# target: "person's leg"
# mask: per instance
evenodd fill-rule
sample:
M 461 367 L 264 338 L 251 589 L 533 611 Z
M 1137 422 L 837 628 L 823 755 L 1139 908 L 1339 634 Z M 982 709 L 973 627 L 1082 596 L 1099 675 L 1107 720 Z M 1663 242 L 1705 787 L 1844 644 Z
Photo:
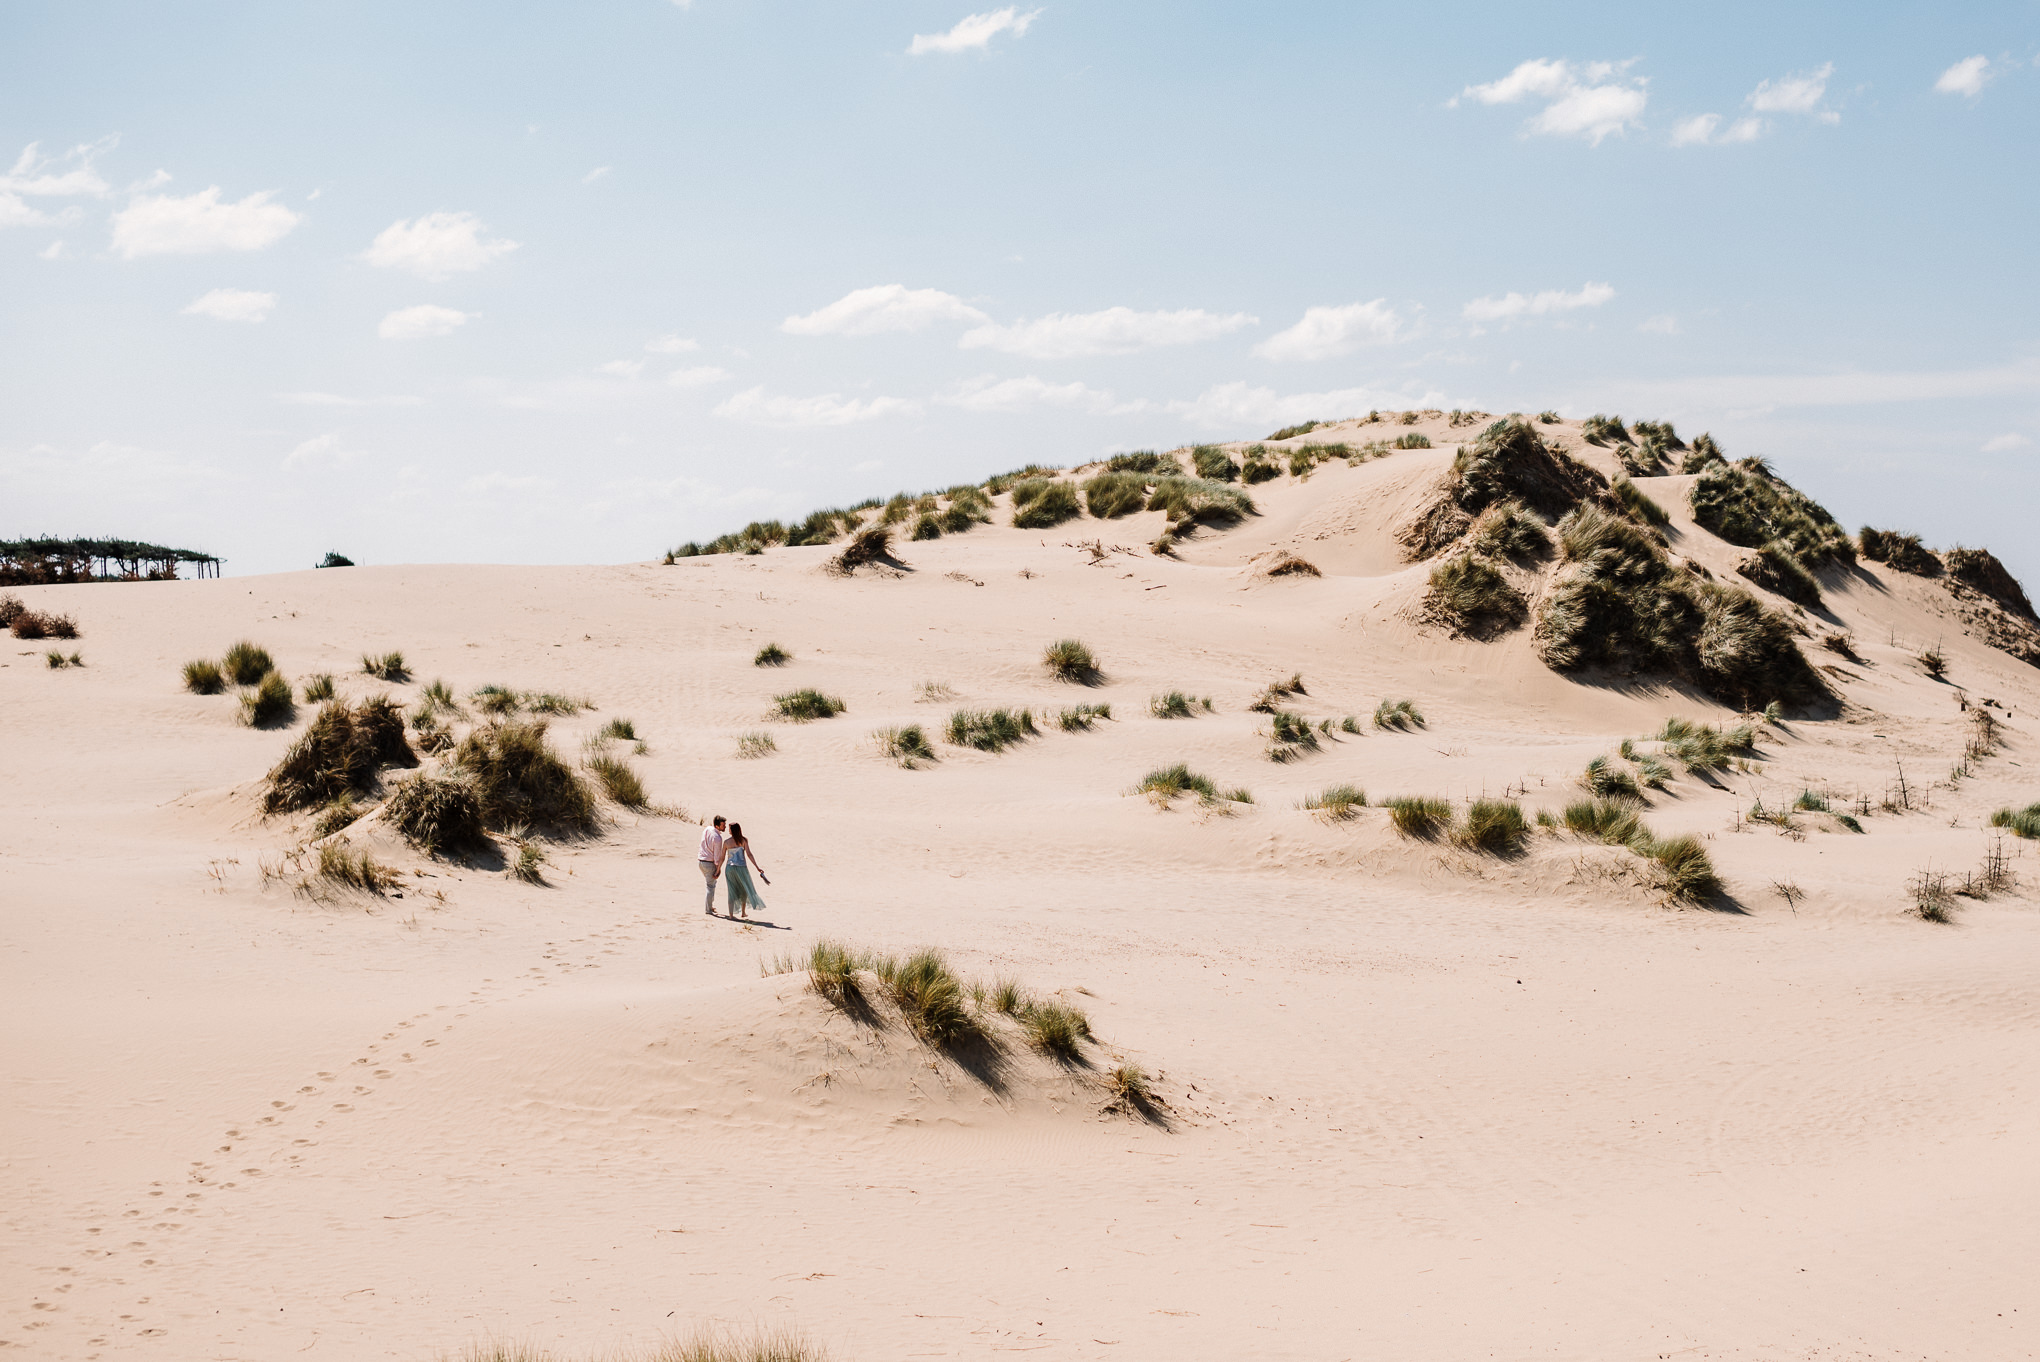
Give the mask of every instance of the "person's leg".
M 713 916 L 715 893 L 716 877 L 714 865 L 707 862 L 697 862 L 705 881 L 705 893 L 704 912 Z
M 743 867 L 729 863 L 724 869 L 724 878 L 727 884 L 726 897 L 726 914 L 734 918 L 744 902 L 744 894 L 741 885 Z

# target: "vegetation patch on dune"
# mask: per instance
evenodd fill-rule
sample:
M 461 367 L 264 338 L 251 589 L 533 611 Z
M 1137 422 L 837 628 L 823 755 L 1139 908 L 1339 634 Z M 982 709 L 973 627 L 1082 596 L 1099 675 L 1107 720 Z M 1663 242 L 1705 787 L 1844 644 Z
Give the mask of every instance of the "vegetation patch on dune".
M 414 767 L 419 763 L 405 736 L 403 713 L 384 695 L 353 705 L 341 700 L 324 704 L 309 726 L 267 775 L 262 810 L 270 814 L 320 807 L 349 794 L 368 790 L 385 767 Z
M 1550 518 L 1562 515 L 1585 500 L 1606 495 L 1607 481 L 1602 475 L 1545 442 L 1532 424 L 1506 419 L 1491 424 L 1472 445 L 1462 446 L 1428 506 L 1408 521 L 1398 534 L 1408 558 L 1418 560 L 1435 556 L 1467 532 L 1476 516 L 1491 506 L 1510 500 Z
M 1012 524 L 1017 528 L 1049 528 L 1081 515 L 1076 490 L 1067 482 L 1050 479 L 1035 479 L 1015 485 L 1012 491 Z
M 453 764 L 472 778 L 483 824 L 493 830 L 534 825 L 571 833 L 593 832 L 597 824 L 595 800 L 585 780 L 552 749 L 544 719 L 486 724 L 469 732 L 454 751 Z
M 1044 650 L 1042 663 L 1058 681 L 1094 686 L 1103 678 L 1095 656 L 1087 645 L 1078 639 L 1066 638 L 1051 643 Z
M 1453 634 L 1486 638 L 1520 625 L 1527 613 L 1527 599 L 1489 561 L 1474 553 L 1460 553 L 1442 560 L 1431 570 L 1421 612 L 1425 618 L 1450 630 Z
M 946 738 L 950 744 L 996 753 L 1039 733 L 1032 714 L 1027 708 L 1013 709 L 1000 707 L 987 709 L 966 709 L 953 712 L 947 725 Z
M 1928 577 L 1940 576 L 1944 568 L 1939 556 L 1923 545 L 1920 536 L 1876 529 L 1866 526 L 1859 533 L 1861 556 L 1913 575 Z

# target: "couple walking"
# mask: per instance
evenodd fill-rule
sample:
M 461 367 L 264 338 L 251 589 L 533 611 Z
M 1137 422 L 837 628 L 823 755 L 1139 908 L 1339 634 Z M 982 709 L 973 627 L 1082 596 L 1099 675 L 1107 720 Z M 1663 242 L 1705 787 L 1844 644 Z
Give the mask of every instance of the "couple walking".
M 700 845 L 699 864 L 706 886 L 704 911 L 713 916 L 716 880 L 721 876 L 727 881 L 727 915 L 736 919 L 741 908 L 746 919 L 751 905 L 763 911 L 765 904 L 752 881 L 750 870 L 757 869 L 759 878 L 770 884 L 756 859 L 739 823 L 728 823 L 719 815 L 703 833 Z

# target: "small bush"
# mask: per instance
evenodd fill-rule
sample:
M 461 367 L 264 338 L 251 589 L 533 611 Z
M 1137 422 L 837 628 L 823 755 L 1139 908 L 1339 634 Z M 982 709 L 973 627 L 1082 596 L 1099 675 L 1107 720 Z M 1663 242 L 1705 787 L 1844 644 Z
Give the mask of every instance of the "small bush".
M 203 695 L 214 695 L 223 692 L 227 680 L 219 666 L 208 660 L 196 660 L 184 665 L 182 673 L 184 686 L 188 691 Z
M 1704 848 L 1698 839 L 1690 836 L 1681 836 L 1663 841 L 1652 842 L 1645 853 L 1655 864 L 1655 885 L 1673 902 L 1698 903 L 1712 898 L 1720 892 L 1721 883 Z
M 269 727 L 289 722 L 296 715 L 290 683 L 279 673 L 272 670 L 260 678 L 253 688 L 240 694 L 241 722 L 252 727 Z
M 1133 1065 L 1121 1065 L 1113 1069 L 1105 1078 L 1105 1087 L 1109 1097 L 1109 1104 L 1144 1114 L 1152 1112 L 1159 1104 L 1144 1069 Z
M 302 684 L 301 693 L 303 701 L 308 704 L 319 703 L 333 699 L 336 694 L 334 680 L 331 674 L 321 673 L 310 677 Z
M 1389 730 L 1408 731 L 1422 728 L 1426 726 L 1424 717 L 1412 701 L 1407 699 L 1397 700 L 1383 699 L 1372 716 L 1375 728 Z
M 1647 847 L 1651 838 L 1638 813 L 1637 805 L 1631 801 L 1595 798 L 1573 801 L 1564 808 L 1561 821 L 1565 829 L 1578 836 L 1611 845 Z
M 440 770 L 421 773 L 397 785 L 384 806 L 383 821 L 411 844 L 435 855 L 478 847 L 486 843 L 482 805 L 474 777 L 457 771 Z
M 597 754 L 588 758 L 584 764 L 595 776 L 606 794 L 618 804 L 636 810 L 644 808 L 648 798 L 640 777 L 626 761 L 606 754 Z
M 27 606 L 19 597 L 11 593 L 0 593 L 0 628 L 11 628 L 13 621 L 19 616 L 27 611 Z
M 401 652 L 392 651 L 381 655 L 364 655 L 361 660 L 361 672 L 386 681 L 402 683 L 410 678 Z
M 1655 738 L 1665 744 L 1662 755 L 1680 763 L 1690 772 L 1726 770 L 1734 757 L 1754 754 L 1756 731 L 1746 723 L 1726 730 L 1673 717 L 1668 719 Z
M 1209 481 L 1222 482 L 1233 482 L 1239 477 L 1239 466 L 1226 451 L 1218 446 L 1196 446 L 1192 453 L 1193 466 L 1198 478 Z
M 1921 651 L 1917 658 L 1928 676 L 1936 680 L 1944 679 L 1947 669 L 1947 659 L 1944 652 L 1938 646 Z
M 1013 510 L 1012 523 L 1015 527 L 1036 529 L 1053 527 L 1081 514 L 1076 490 L 1065 481 L 1044 479 L 1020 483 L 1013 488 Z
M 1617 477 L 1610 486 L 1611 495 L 1618 505 L 1633 518 L 1647 525 L 1657 527 L 1666 525 L 1669 521 L 1669 515 L 1659 504 L 1639 489 L 1626 477 Z
M 776 752 L 776 741 L 771 733 L 760 731 L 752 731 L 739 735 L 737 755 L 740 759 L 759 759 Z
M 898 727 L 884 727 L 874 731 L 873 736 L 882 755 L 894 760 L 907 770 L 915 769 L 917 762 L 938 760 L 921 725 L 911 724 Z
M 1439 798 L 1400 796 L 1386 800 L 1383 806 L 1389 810 L 1392 827 L 1402 836 L 1420 840 L 1434 840 L 1451 824 L 1452 808 L 1449 802 Z
M 958 710 L 951 714 L 945 737 L 950 744 L 994 753 L 1038 734 L 1031 712 L 1025 708 L 1011 710 L 1002 707 L 986 710 Z
M 829 565 L 835 572 L 847 574 L 861 566 L 892 562 L 890 531 L 882 524 L 857 531 L 842 551 L 830 560 Z
M 985 1039 L 983 1027 L 966 1002 L 964 988 L 937 951 L 921 951 L 898 964 L 885 979 L 890 993 L 910 1029 L 924 1042 L 944 1049 Z
M 1499 856 L 1514 856 L 1522 851 L 1529 829 L 1519 804 L 1508 800 L 1478 799 L 1471 804 L 1453 834 L 1455 842 L 1468 849 Z
M 1355 816 L 1356 811 L 1367 806 L 1367 798 L 1363 790 L 1351 784 L 1336 784 L 1306 798 L 1303 805 L 1305 809 L 1320 813 L 1330 821 L 1343 821 Z
M 1410 432 L 1399 437 L 1391 444 L 1394 449 L 1427 449 L 1432 447 L 1432 443 L 1427 436 L 1420 433 Z
M 1996 811 L 1990 817 L 1991 826 L 2007 829 L 2021 839 L 2040 839 L 2040 801 L 2022 808 L 2005 807 Z
M 9 622 L 9 627 L 16 638 L 26 640 L 37 640 L 48 637 L 46 617 L 39 612 L 27 609 L 21 609 L 13 614 Z
M 775 643 L 768 643 L 754 655 L 754 667 L 780 667 L 786 665 L 791 659 L 791 655 Z
M 1027 1005 L 1018 1017 L 1030 1043 L 1037 1049 L 1062 1063 L 1074 1064 L 1082 1062 L 1082 1044 L 1094 1038 L 1087 1017 L 1083 1012 L 1056 1001 L 1039 1001 Z
M 1082 485 L 1087 509 L 1092 516 L 1101 519 L 1117 518 L 1143 509 L 1147 500 L 1148 480 L 1135 473 L 1108 473 L 1090 478 Z
M 585 781 L 555 753 L 548 740 L 545 720 L 491 724 L 471 731 L 456 748 L 455 763 L 473 778 L 484 824 L 494 829 L 516 826 L 549 826 L 572 832 L 590 832 L 597 826 L 596 806 Z
M 275 670 L 274 661 L 265 649 L 246 641 L 239 641 L 226 650 L 221 666 L 233 684 L 243 686 L 257 684 L 267 674 Z
M 1580 778 L 1580 785 L 1600 799 L 1620 798 L 1641 801 L 1641 796 L 1637 784 L 1632 775 L 1604 755 L 1591 759 Z
M 847 709 L 841 698 L 826 695 L 812 688 L 802 688 L 794 691 L 776 696 L 774 701 L 778 714 L 783 718 L 796 722 L 805 722 L 833 717 Z
M 1148 773 L 1131 793 L 1147 795 L 1164 805 L 1183 793 L 1195 793 L 1204 804 L 1216 804 L 1221 798 L 1218 789 L 1207 777 L 1192 771 L 1184 763 L 1158 768 Z
M 1181 691 L 1172 691 L 1164 694 L 1158 694 L 1151 697 L 1149 708 L 1150 716 L 1167 719 L 1193 717 L 1194 701 Z
M 1043 663 L 1057 680 L 1080 684 L 1095 684 L 1102 678 L 1092 651 L 1081 641 L 1071 638 L 1066 638 L 1050 644 L 1043 653 Z
M 484 713 L 496 717 L 505 716 L 516 712 L 523 706 L 523 697 L 513 689 L 489 683 L 478 688 L 470 694 L 470 701 Z
M 1158 481 L 1146 502 L 1146 510 L 1164 512 L 1171 526 L 1181 533 L 1188 533 L 1183 527 L 1197 524 L 1227 526 L 1256 513 L 1255 503 L 1245 492 L 1216 480 L 1169 477 Z
M 1467 545 L 1473 553 L 1487 556 L 1526 559 L 1542 557 L 1550 552 L 1551 538 L 1543 524 L 1517 500 L 1510 498 L 1491 505 L 1474 520 L 1468 534 Z
M 1485 635 L 1520 622 L 1528 610 L 1526 598 L 1487 560 L 1474 554 L 1461 554 L 1442 560 L 1431 569 L 1424 604 L 1426 615 L 1459 634 Z
M 1111 720 L 1110 704 L 1083 704 L 1064 708 L 1058 713 L 1058 727 L 1064 731 L 1088 731 L 1096 720 Z

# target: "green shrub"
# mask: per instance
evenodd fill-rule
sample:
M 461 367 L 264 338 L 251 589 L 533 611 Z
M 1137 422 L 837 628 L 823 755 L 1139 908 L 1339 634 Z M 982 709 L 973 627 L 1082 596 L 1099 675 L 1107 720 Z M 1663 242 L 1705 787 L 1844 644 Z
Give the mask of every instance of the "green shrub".
M 1017 484 L 1013 489 L 1013 509 L 1012 523 L 1015 527 L 1030 529 L 1049 528 L 1076 517 L 1081 513 L 1076 490 L 1068 483 L 1058 480 L 1036 480 Z
M 911 724 L 904 726 L 889 726 L 875 730 L 873 736 L 882 755 L 894 760 L 907 770 L 915 769 L 917 761 L 934 761 L 938 758 L 929 743 L 921 724 Z
M 1453 833 L 1454 842 L 1465 848 L 1497 856 L 1519 855 L 1528 837 L 1529 829 L 1519 804 L 1510 800 L 1478 799 L 1471 804 Z
M 1398 437 L 1393 443 L 1392 447 L 1398 449 L 1427 449 L 1432 447 L 1432 442 L 1425 435 L 1415 432 L 1411 432 Z
M 1800 605 L 1810 608 L 1818 607 L 1822 598 L 1820 583 L 1783 540 L 1774 540 L 1736 566 L 1739 575 Z
M 319 703 L 333 699 L 336 693 L 334 679 L 331 674 L 321 673 L 307 678 L 301 689 L 302 700 L 306 703 Z
M 1111 708 L 1109 704 L 1081 704 L 1059 710 L 1057 726 L 1064 731 L 1088 731 L 1096 720 L 1111 720 Z
M 1038 734 L 1031 712 L 1024 708 L 1013 710 L 1001 707 L 985 710 L 959 710 L 951 713 L 945 738 L 950 744 L 984 751 L 997 752 Z
M 1551 538 L 1543 524 L 1518 501 L 1508 498 L 1490 505 L 1473 520 L 1467 541 L 1472 552 L 1489 556 L 1522 559 L 1542 557 L 1550 552 Z
M 265 675 L 275 670 L 273 659 L 265 649 L 246 641 L 238 641 L 227 650 L 222 661 L 222 667 L 233 684 L 242 686 L 258 684 Z
M 1239 476 L 1239 466 L 1226 451 L 1216 446 L 1205 445 L 1195 447 L 1192 452 L 1194 471 L 1199 479 L 1224 483 L 1235 481 Z
M 1307 797 L 1302 805 L 1305 809 L 1321 813 L 1330 821 L 1343 821 L 1355 816 L 1356 810 L 1368 806 L 1365 791 L 1354 785 L 1342 783 L 1333 785 L 1318 793 Z
M 1102 677 L 1092 651 L 1082 641 L 1072 638 L 1065 638 L 1048 645 L 1043 654 L 1043 663 L 1057 680 L 1081 684 L 1096 684 Z
M 1094 1038 L 1087 1017 L 1083 1012 L 1057 1001 L 1036 1001 L 1027 1005 L 1018 1017 L 1030 1042 L 1036 1049 L 1065 1064 L 1074 1064 L 1082 1061 L 1082 1044 Z
M 1082 484 L 1088 511 L 1094 518 L 1105 519 L 1118 518 L 1143 509 L 1147 498 L 1148 480 L 1138 474 L 1127 472 L 1115 473 L 1109 472 L 1092 477 Z
M 1130 793 L 1147 795 L 1164 804 L 1183 793 L 1194 793 L 1206 805 L 1218 803 L 1222 797 L 1213 782 L 1179 762 L 1170 766 L 1157 768 L 1146 775 Z
M 2010 830 L 2015 836 L 2025 839 L 2040 839 L 2040 801 L 2022 808 L 2005 807 L 1996 811 L 1990 817 L 1991 826 Z
M 381 655 L 363 655 L 361 662 L 361 672 L 388 681 L 402 683 L 410 678 L 401 652 L 392 651 Z
M 384 806 L 383 821 L 407 841 L 433 855 L 482 846 L 486 840 L 481 802 L 474 777 L 458 771 L 441 770 L 421 773 L 397 785 Z
M 1402 836 L 1422 840 L 1434 840 L 1451 824 L 1452 808 L 1449 802 L 1439 798 L 1399 796 L 1385 800 L 1383 807 L 1389 810 L 1392 827 Z
M 289 722 L 296 715 L 290 683 L 279 673 L 273 670 L 262 676 L 252 689 L 240 694 L 241 722 L 254 727 L 269 727 Z
M 1673 902 L 1700 903 L 1715 897 L 1721 891 L 1721 883 L 1702 844 L 1693 836 L 1682 836 L 1651 843 L 1646 853 L 1655 864 L 1655 885 Z
M 886 979 L 888 989 L 909 1028 L 927 1044 L 945 1049 L 983 1040 L 985 1036 L 982 1024 L 969 1008 L 961 982 L 951 973 L 939 952 L 922 951 L 897 964 Z
M 200 695 L 214 695 L 223 692 L 227 680 L 219 666 L 208 660 L 198 660 L 186 663 L 182 672 L 184 685 L 187 690 Z
M 925 541 L 941 538 L 943 531 L 940 521 L 936 515 L 931 513 L 923 513 L 915 520 L 909 535 L 911 541 Z
M 1150 716 L 1166 719 L 1193 717 L 1195 702 L 1181 691 L 1172 691 L 1164 694 L 1158 694 L 1151 697 L 1149 708 Z
M 1737 465 L 1711 461 L 1695 481 L 1688 496 L 1697 524 L 1733 544 L 1752 549 L 1782 540 L 1792 554 L 1809 567 L 1817 568 L 1832 562 L 1854 562 L 1856 546 L 1827 511 L 1749 459 Z
M 1175 456 L 1151 450 L 1142 450 L 1113 455 L 1105 462 L 1108 473 L 1129 473 L 1176 476 L 1181 474 L 1183 468 Z
M 641 810 L 647 805 L 648 797 L 639 775 L 625 760 L 603 753 L 598 753 L 587 758 L 584 764 L 595 776 L 606 794 L 617 803 L 633 810 Z
M 786 665 L 791 659 L 791 655 L 776 643 L 769 643 L 759 650 L 754 657 L 754 667 L 778 667 Z
M 783 718 L 796 722 L 805 722 L 833 717 L 847 709 L 841 698 L 827 696 L 809 686 L 774 697 L 774 701 L 778 714 Z
M 1373 725 L 1379 729 L 1406 731 L 1425 727 L 1425 718 L 1410 699 L 1394 700 L 1382 699 L 1373 715 Z
M 596 805 L 586 782 L 554 752 L 547 738 L 547 723 L 542 720 L 489 724 L 471 731 L 458 745 L 453 762 L 472 777 L 484 825 L 494 830 L 518 826 L 548 826 L 572 832 L 592 832 L 597 824 Z
M 1461 554 L 1441 560 L 1431 571 L 1424 603 L 1425 614 L 1457 633 L 1484 635 L 1520 622 L 1527 610 L 1527 600 L 1488 560 L 1474 554 Z
M 1146 503 L 1146 510 L 1165 512 L 1170 525 L 1178 527 L 1188 524 L 1229 525 L 1257 512 L 1255 504 L 1245 492 L 1221 482 L 1180 478 L 1166 478 L 1158 482 Z
M 1622 798 L 1640 801 L 1641 797 L 1634 777 L 1603 754 L 1591 760 L 1580 778 L 1580 785 L 1599 798 Z
M 1647 847 L 1652 839 L 1638 812 L 1638 805 L 1627 799 L 1593 798 L 1573 801 L 1566 806 L 1562 815 L 1562 825 L 1574 835 L 1612 845 Z

